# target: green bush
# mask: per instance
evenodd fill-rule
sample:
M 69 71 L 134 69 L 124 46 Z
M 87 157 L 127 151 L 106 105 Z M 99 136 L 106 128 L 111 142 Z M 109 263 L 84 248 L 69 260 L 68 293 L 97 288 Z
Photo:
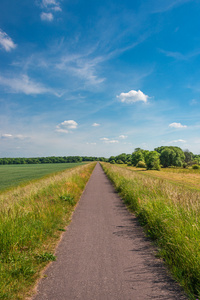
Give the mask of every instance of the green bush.
M 110 162 L 111 164 L 115 164 L 115 160 L 111 160 Z
M 116 163 L 119 164 L 123 164 L 125 163 L 121 160 L 117 160 Z
M 199 165 L 194 165 L 193 164 L 192 169 L 199 169 Z
M 139 161 L 136 166 L 138 168 L 146 168 L 146 166 L 145 162 L 141 161 Z

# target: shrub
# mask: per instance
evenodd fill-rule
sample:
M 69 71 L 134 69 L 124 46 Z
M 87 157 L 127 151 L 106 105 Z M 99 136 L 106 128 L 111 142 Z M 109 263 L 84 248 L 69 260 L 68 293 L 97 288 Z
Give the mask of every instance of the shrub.
M 199 165 L 194 165 L 193 164 L 192 169 L 199 169 Z
M 110 162 L 111 164 L 115 164 L 115 160 L 111 160 Z
M 125 163 L 121 160 L 117 160 L 117 162 L 115 163 L 119 164 L 123 164 Z
M 141 161 L 139 161 L 136 166 L 136 167 L 141 168 L 146 168 L 146 166 L 145 162 Z

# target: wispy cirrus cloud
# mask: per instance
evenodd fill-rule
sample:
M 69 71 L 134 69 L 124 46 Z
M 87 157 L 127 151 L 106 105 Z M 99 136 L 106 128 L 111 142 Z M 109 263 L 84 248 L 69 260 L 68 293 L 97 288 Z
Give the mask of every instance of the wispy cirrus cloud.
M 73 75 L 85 81 L 87 84 L 92 85 L 98 85 L 105 81 L 105 78 L 103 78 L 97 75 L 97 69 L 99 64 L 105 60 L 105 58 L 101 57 L 90 58 L 91 51 L 90 53 L 76 54 L 70 55 L 70 54 L 61 58 L 60 62 L 56 64 L 56 68 L 65 72 L 69 72 Z
M 194 1 L 192 0 L 169 0 L 167 1 L 152 1 L 151 4 L 151 13 L 163 13 L 172 10 L 172 9 L 184 4 L 188 2 Z
M 72 130 L 77 129 L 78 123 L 76 121 L 72 120 L 67 120 L 61 123 L 56 126 L 56 131 L 62 133 L 68 133 Z
M 12 93 L 22 93 L 28 95 L 35 95 L 39 94 L 52 93 L 56 95 L 56 94 L 52 89 L 48 88 L 47 88 L 40 83 L 36 82 L 32 80 L 26 75 L 22 75 L 18 77 L 7 78 L 0 75 L 0 85 L 1 85 L 5 88 L 7 92 Z
M 5 32 L 0 29 L 0 43 L 1 49 L 2 47 L 5 51 L 9 52 L 14 49 L 15 49 L 17 45 L 13 42 L 13 41 Z
M 122 93 L 118 96 L 116 97 L 119 98 L 121 102 L 128 103 L 134 103 L 140 101 L 144 102 L 146 103 L 149 97 L 149 96 L 144 94 L 142 91 L 138 90 L 139 91 L 132 90 L 127 93 Z
M 159 51 L 160 52 L 167 56 L 167 57 L 171 57 L 177 60 L 187 61 L 188 60 L 199 55 L 200 55 L 200 49 L 197 49 L 191 52 L 184 54 L 183 54 L 179 52 L 167 51 L 162 49 L 158 49 Z

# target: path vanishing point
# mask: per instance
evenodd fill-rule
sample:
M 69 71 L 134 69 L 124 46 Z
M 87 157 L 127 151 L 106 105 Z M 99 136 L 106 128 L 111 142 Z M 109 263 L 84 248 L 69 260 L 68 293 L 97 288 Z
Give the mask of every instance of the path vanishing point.
M 65 232 L 56 252 L 57 260 L 48 267 L 45 272 L 45 277 L 41 279 L 37 287 L 37 294 L 31 299 L 36 300 L 73 300 L 77 299 L 86 300 L 125 300 L 172 299 L 184 300 L 187 299 L 179 286 L 171 279 L 161 261 L 154 256 L 155 249 L 150 242 L 145 236 L 135 216 L 130 213 L 126 208 L 98 163 L 95 168 L 91 177 L 72 217 L 72 221 Z

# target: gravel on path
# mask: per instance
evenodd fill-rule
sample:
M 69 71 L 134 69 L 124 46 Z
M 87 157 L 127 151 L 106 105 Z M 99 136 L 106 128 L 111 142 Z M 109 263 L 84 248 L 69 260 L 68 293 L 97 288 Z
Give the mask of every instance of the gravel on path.
M 187 299 L 179 286 L 171 278 L 168 274 L 161 260 L 154 256 L 155 249 L 145 235 L 135 216 L 128 211 L 103 171 L 98 162 L 73 215 L 72 220 L 59 245 L 56 252 L 57 260 L 50 265 L 45 272 L 46 277 L 41 280 L 37 287 L 37 294 L 31 299 L 36 300 L 73 300 L 77 299 L 86 300 L 123 300 L 174 299 L 183 300 Z

